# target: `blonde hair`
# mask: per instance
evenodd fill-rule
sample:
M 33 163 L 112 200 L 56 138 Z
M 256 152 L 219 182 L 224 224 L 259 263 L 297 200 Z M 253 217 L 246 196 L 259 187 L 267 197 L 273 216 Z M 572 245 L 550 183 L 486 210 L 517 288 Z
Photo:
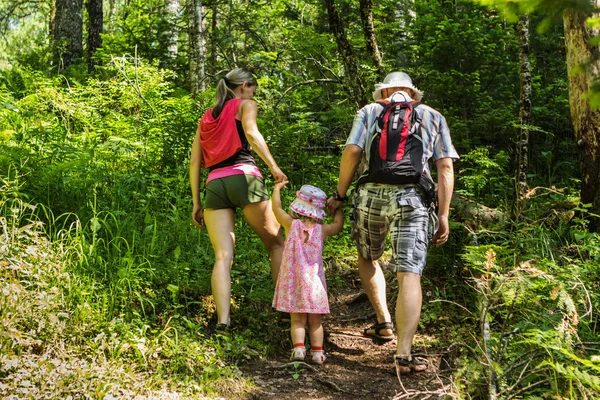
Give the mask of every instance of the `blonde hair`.
M 217 84 L 216 97 L 216 102 L 212 112 L 214 118 L 218 117 L 227 101 L 236 97 L 235 96 L 234 89 L 245 82 L 248 82 L 249 86 L 258 86 L 256 79 L 250 72 L 244 69 L 239 68 L 231 71 L 224 76 Z
M 306 221 L 311 222 L 317 223 L 321 223 L 322 222 L 314 218 L 306 216 L 295 211 L 291 210 L 290 209 L 289 214 L 293 219 L 299 219 L 306 222 Z

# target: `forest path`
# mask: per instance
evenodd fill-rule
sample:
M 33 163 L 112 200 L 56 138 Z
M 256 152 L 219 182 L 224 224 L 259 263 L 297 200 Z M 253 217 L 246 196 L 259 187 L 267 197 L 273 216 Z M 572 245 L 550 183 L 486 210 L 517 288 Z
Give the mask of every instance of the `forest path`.
M 385 343 L 378 343 L 362 335 L 363 330 L 374 322 L 374 314 L 367 297 L 362 290 L 358 279 L 354 278 L 344 288 L 330 291 L 330 302 L 331 314 L 323 318 L 325 334 L 324 350 L 328 358 L 324 365 L 318 366 L 310 363 L 310 358 L 307 353 L 306 364 L 289 362 L 289 350 L 271 359 L 257 360 L 241 367 L 243 374 L 252 377 L 258 389 L 243 397 L 249 399 L 292 399 L 296 400 L 355 399 L 370 399 L 374 400 L 387 399 L 442 399 L 452 397 L 450 390 L 450 370 L 446 349 L 442 348 L 436 336 L 417 334 L 413 351 L 429 360 L 428 371 L 397 377 L 393 362 L 396 340 Z M 281 333 L 289 336 L 289 328 Z

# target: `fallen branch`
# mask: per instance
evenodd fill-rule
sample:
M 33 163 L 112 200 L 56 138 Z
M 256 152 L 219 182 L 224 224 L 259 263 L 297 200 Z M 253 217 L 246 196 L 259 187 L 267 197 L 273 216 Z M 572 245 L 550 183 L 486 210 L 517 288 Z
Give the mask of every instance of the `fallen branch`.
M 291 362 L 269 367 L 275 369 L 280 369 L 290 367 L 296 368 L 300 366 L 304 367 L 316 373 L 316 374 L 320 374 L 321 372 L 320 370 L 310 365 L 305 362 L 299 361 L 291 361 Z M 316 379 L 320 383 L 338 392 L 349 394 L 353 394 L 352 393 L 342 389 L 335 383 L 329 380 L 323 378 L 317 375 L 312 378 Z
M 361 291 L 360 293 L 356 295 L 351 299 L 344 303 L 348 305 L 354 304 L 360 302 L 368 301 L 368 297 L 366 293 L 367 292 Z
M 393 400 L 409 399 L 413 398 L 417 398 L 420 400 L 430 399 L 434 396 L 438 397 L 451 398 L 458 398 L 458 395 L 450 392 L 451 386 L 450 384 L 439 389 L 434 391 L 428 390 L 413 390 L 415 389 L 404 390 L 404 392 L 394 397 Z
M 496 209 L 488 207 L 464 196 L 455 193 L 452 197 L 451 204 L 460 220 L 466 221 L 472 225 L 488 227 L 494 223 L 503 223 L 508 219 L 505 213 Z
M 340 322 L 344 323 L 360 321 L 366 321 L 371 319 L 375 317 L 376 315 L 374 312 L 363 316 L 361 316 L 355 317 L 343 320 L 340 320 Z
M 322 384 L 330 388 L 335 390 L 335 391 L 344 393 L 349 394 L 353 394 L 350 392 L 346 391 L 342 389 L 336 384 L 333 382 L 319 377 L 315 377 L 316 380 Z
M 474 316 L 474 314 L 469 310 L 465 307 L 455 302 L 447 300 L 441 299 L 437 299 L 429 301 L 429 303 L 442 302 L 447 302 L 455 305 L 463 309 L 468 312 L 471 316 Z
M 520 389 L 511 394 L 506 397 L 506 400 L 509 400 L 526 392 L 534 388 L 541 386 L 550 386 L 549 382 L 545 380 L 543 380 L 527 385 L 527 386 Z
M 289 367 L 293 367 L 302 366 L 314 372 L 319 372 L 316 368 L 304 362 L 300 361 L 293 361 L 275 366 L 271 366 L 271 368 L 278 369 L 286 368 Z

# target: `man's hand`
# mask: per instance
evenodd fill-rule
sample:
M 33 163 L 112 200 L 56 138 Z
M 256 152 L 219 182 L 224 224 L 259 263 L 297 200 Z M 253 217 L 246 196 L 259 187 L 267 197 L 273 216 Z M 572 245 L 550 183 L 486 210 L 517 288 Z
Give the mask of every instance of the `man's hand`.
M 342 202 L 337 200 L 336 200 L 333 196 L 328 199 L 326 203 L 328 210 L 331 215 L 334 215 L 337 210 L 341 207 L 343 203 Z
M 448 239 L 450 231 L 449 230 L 449 225 L 448 216 L 439 217 L 439 227 L 432 238 L 432 242 L 438 247 L 439 247 L 446 243 Z

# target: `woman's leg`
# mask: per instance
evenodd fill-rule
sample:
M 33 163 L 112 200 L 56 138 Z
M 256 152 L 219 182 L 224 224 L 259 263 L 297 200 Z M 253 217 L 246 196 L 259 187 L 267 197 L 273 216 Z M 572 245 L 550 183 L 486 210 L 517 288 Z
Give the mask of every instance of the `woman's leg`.
M 307 321 L 307 313 L 291 313 L 291 329 L 290 329 L 292 344 L 295 348 L 296 345 L 301 343 L 304 344 L 305 338 L 305 328 Z
M 212 273 L 211 284 L 214 299 L 218 317 L 218 323 L 230 324 L 230 318 L 231 276 L 230 276 L 234 253 L 235 239 L 234 227 L 235 225 L 235 210 L 231 209 L 204 209 L 204 221 L 211 241 L 215 256 L 215 262 Z
M 322 324 L 321 319 L 321 314 L 308 314 L 308 323 L 309 335 L 311 343 L 311 348 L 315 348 L 322 349 L 324 340 L 324 336 Z
M 280 225 L 276 219 L 271 207 L 271 201 L 267 200 L 261 202 L 253 203 L 246 205 L 243 209 L 243 214 L 247 222 L 260 238 L 269 254 L 271 267 L 271 274 L 274 284 L 276 284 L 282 257 L 284 240 L 280 229 Z

